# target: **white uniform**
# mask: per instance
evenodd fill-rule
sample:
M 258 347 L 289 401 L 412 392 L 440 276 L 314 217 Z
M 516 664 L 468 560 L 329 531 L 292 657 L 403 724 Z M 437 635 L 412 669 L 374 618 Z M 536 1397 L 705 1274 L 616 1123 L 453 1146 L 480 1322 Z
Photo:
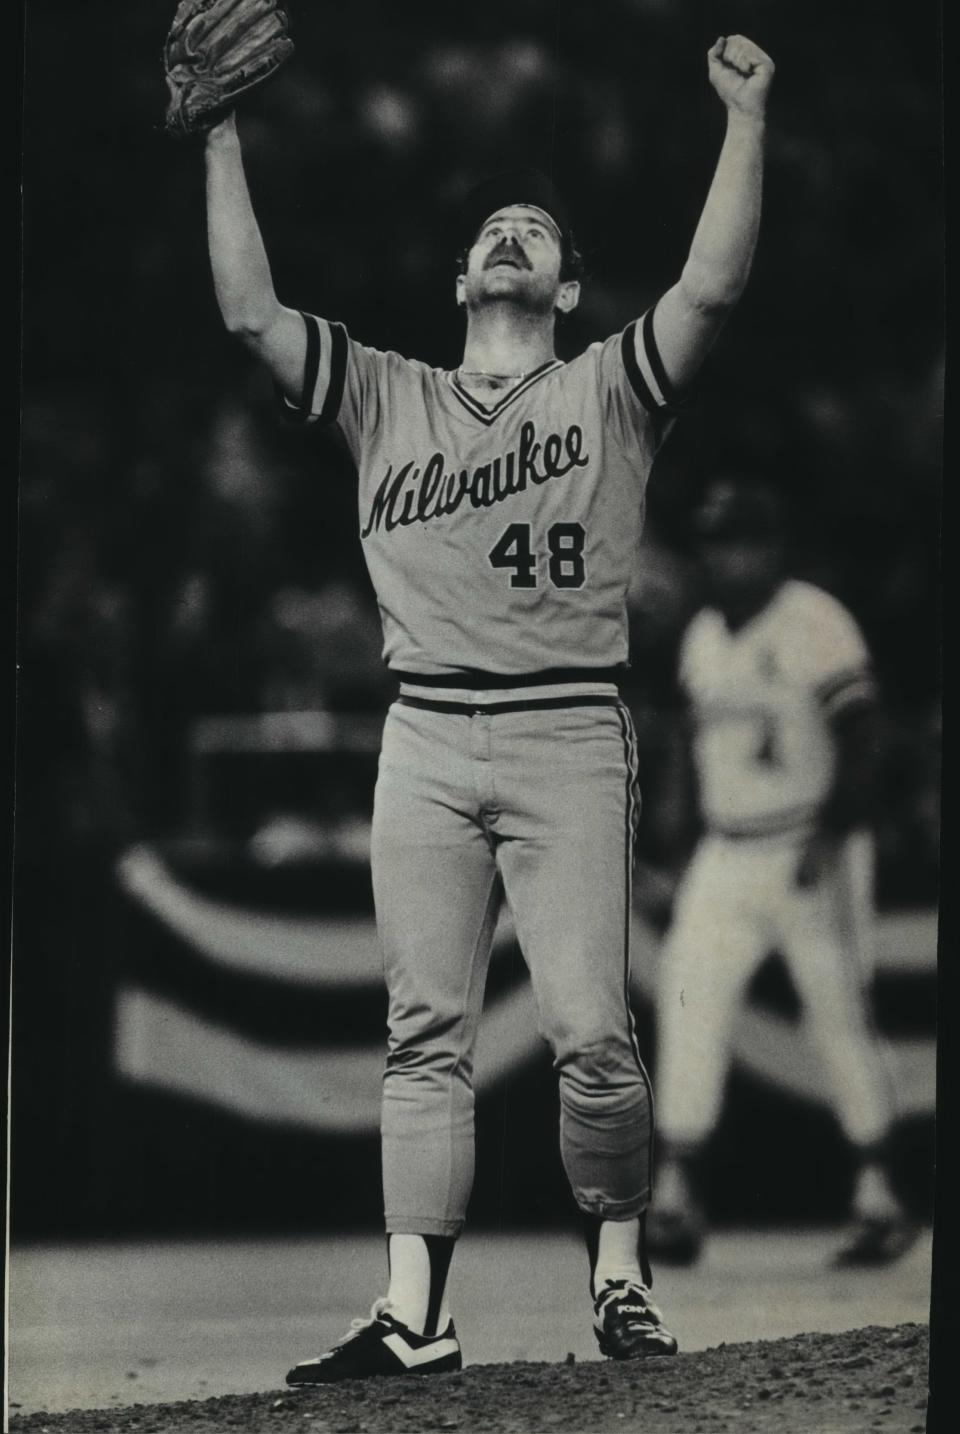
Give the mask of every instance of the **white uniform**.
M 775 949 L 786 961 L 803 1006 L 806 1026 L 830 1078 L 838 1117 L 849 1140 L 866 1147 L 886 1135 L 891 1118 L 891 1089 L 869 1026 L 864 989 L 871 969 L 873 851 L 870 836 L 860 831 L 844 840 L 835 866 L 814 888 L 800 889 L 795 882 L 802 846 L 831 784 L 835 752 L 829 717 L 873 691 L 867 648 L 853 618 L 835 598 L 808 583 L 787 579 L 762 611 L 735 633 L 717 611 L 708 608 L 695 615 L 682 642 L 680 674 L 694 720 L 694 753 L 705 832 L 677 892 L 672 926 L 664 947 L 658 990 L 658 1121 L 662 1135 L 674 1145 L 696 1145 L 712 1131 L 721 1106 L 733 1018 L 760 961 Z
M 628 654 L 626 596 L 639 548 L 647 477 L 667 423 L 668 387 L 647 316 L 642 324 L 591 347 L 569 363 L 551 360 L 491 403 L 480 403 L 451 373 L 354 343 L 341 327 L 308 317 L 302 415 L 337 422 L 357 465 L 360 538 L 384 623 L 384 658 L 401 686 L 386 720 L 375 799 L 372 850 L 374 896 L 390 1000 L 382 1132 L 387 1232 L 456 1236 L 463 1223 L 473 1175 L 473 1059 L 493 929 L 505 894 L 530 972 L 541 1024 L 559 1072 L 562 1156 L 580 1209 L 599 1218 L 631 1219 L 649 1202 L 652 1107 L 628 1004 L 631 865 L 637 815 L 635 735 L 615 682 Z M 329 345 L 329 380 L 319 379 L 318 351 Z

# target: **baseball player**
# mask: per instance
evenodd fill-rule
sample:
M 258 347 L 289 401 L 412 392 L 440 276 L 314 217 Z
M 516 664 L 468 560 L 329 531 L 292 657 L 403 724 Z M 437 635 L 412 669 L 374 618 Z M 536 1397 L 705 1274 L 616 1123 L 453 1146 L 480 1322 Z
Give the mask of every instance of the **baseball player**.
M 463 1226 L 474 1164 L 473 1056 L 492 935 L 502 900 L 509 902 L 560 1081 L 562 1159 L 586 1229 L 595 1333 L 602 1353 L 619 1360 L 675 1352 L 677 1346 L 651 1296 L 642 1222 L 650 1196 L 652 1102 L 627 1000 L 631 860 L 637 810 L 635 738 L 616 683 L 627 654 L 625 599 L 642 524 L 646 481 L 673 410 L 747 281 L 759 221 L 765 103 L 774 65 L 750 39 L 719 38 L 708 53 L 708 77 L 728 112 L 724 144 L 688 259 L 677 282 L 638 320 L 568 363 L 555 357 L 554 322 L 579 302 L 580 268 L 568 218 L 554 186 L 536 171 L 515 170 L 482 182 L 464 205 L 462 261 L 454 292 L 467 322 L 462 363 L 450 372 L 365 346 L 340 326 L 279 302 L 246 185 L 234 118 L 215 123 L 206 140 L 209 248 L 216 294 L 225 324 L 267 365 L 294 420 L 338 425 L 358 468 L 359 537 L 382 615 L 385 661 L 400 685 L 383 732 L 372 832 L 373 886 L 389 996 L 388 1049 L 383 1089 L 382 1152 L 389 1274 L 388 1292 L 337 1346 L 289 1371 L 295 1385 L 391 1373 L 434 1373 L 462 1366 L 446 1288 L 451 1254 Z
M 703 1217 L 696 1189 L 698 1156 L 718 1117 L 729 1060 L 729 1038 L 736 1010 L 759 963 L 775 948 L 786 962 L 805 1010 L 806 1025 L 827 1074 L 839 1120 L 857 1158 L 852 1231 L 835 1260 L 841 1264 L 882 1263 L 899 1255 L 913 1239 L 913 1228 L 891 1186 L 885 1166 L 894 1107 L 892 1088 L 870 1025 L 866 987 L 872 968 L 871 940 L 873 855 L 870 831 L 875 796 L 876 700 L 867 647 L 852 617 L 836 599 L 818 587 L 785 576 L 783 510 L 775 493 L 760 481 L 740 475 L 713 481 L 695 518 L 708 602 L 690 622 L 680 645 L 680 681 L 689 703 L 693 766 L 703 833 L 678 888 L 659 975 L 657 1007 L 660 1164 L 657 1200 L 649 1228 L 650 1245 L 661 1258 L 692 1263 L 702 1249 Z

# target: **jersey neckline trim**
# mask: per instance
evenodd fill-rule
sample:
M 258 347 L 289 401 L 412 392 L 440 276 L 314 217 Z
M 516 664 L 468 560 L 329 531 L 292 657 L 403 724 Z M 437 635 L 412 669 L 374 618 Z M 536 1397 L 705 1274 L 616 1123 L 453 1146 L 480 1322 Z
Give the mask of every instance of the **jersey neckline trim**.
M 548 373 L 564 366 L 562 360 L 554 358 L 533 371 L 521 382 L 507 392 L 502 399 L 492 406 L 486 406 L 474 398 L 457 380 L 456 371 L 447 371 L 446 376 L 455 396 L 470 413 L 488 426 L 495 422 L 502 412 Z

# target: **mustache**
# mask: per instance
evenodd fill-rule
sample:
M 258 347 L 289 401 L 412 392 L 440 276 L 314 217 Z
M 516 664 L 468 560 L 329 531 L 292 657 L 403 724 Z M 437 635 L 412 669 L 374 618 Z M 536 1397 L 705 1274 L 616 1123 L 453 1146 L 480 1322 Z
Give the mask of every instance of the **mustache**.
M 501 242 L 490 254 L 484 265 L 485 269 L 493 266 L 504 259 L 509 259 L 518 264 L 518 266 L 529 270 L 532 266 L 524 251 L 515 241 L 507 240 Z

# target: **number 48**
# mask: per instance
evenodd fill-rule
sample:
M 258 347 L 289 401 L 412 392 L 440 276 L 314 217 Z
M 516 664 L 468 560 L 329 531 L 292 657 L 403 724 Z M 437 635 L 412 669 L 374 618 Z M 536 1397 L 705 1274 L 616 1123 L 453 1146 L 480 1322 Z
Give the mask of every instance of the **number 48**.
M 586 578 L 583 555 L 585 531 L 581 523 L 554 523 L 547 532 L 547 545 L 549 554 L 548 571 L 551 582 L 558 588 L 581 588 Z M 490 564 L 496 568 L 511 569 L 510 588 L 534 588 L 538 585 L 537 556 L 531 545 L 531 525 L 527 523 L 513 523 L 508 526 L 488 555 Z

